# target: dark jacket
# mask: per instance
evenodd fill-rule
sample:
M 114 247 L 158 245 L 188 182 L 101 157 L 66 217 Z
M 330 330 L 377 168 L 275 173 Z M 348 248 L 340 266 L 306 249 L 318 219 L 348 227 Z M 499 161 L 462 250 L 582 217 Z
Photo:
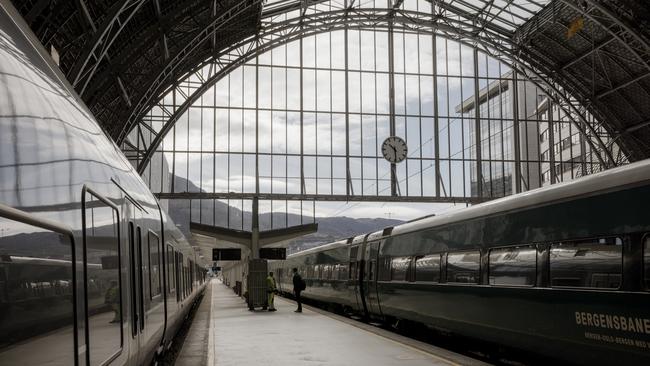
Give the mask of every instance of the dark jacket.
M 293 291 L 296 292 L 300 292 L 302 291 L 301 286 L 302 279 L 301 276 L 297 273 L 296 272 L 293 276 Z

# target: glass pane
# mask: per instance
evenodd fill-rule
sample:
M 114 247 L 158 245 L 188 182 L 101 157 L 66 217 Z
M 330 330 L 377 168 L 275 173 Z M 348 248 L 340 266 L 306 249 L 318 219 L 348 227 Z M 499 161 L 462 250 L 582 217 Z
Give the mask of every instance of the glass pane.
M 378 280 L 381 281 L 390 281 L 391 279 L 391 258 L 389 257 L 380 257 L 378 261 Z
M 150 270 L 149 277 L 151 293 L 152 298 L 160 294 L 161 292 L 161 282 L 160 278 L 161 274 L 159 263 L 160 263 L 159 256 L 160 258 L 160 245 L 158 236 L 151 232 L 149 232 L 149 238 L 148 242 L 149 246 L 149 266 Z
M 73 292 L 71 240 L 67 237 L 44 229 L 0 217 L 0 364 L 7 365 L 74 365 L 73 327 L 74 317 L 72 297 Z M 46 346 L 47 352 L 42 351 Z
M 489 263 L 489 284 L 494 285 L 521 286 L 534 286 L 536 278 L 536 248 L 530 247 L 502 248 L 490 250 Z
M 87 285 L 89 350 L 91 365 L 97 365 L 101 364 L 119 351 L 122 345 L 122 300 L 120 282 L 120 268 L 119 245 L 117 226 L 117 216 L 114 210 L 89 194 L 85 194 L 87 198 L 85 215 L 86 221 L 85 227 L 87 262 Z
M 440 278 L 440 262 L 441 264 L 440 254 L 436 254 L 423 257 L 416 260 L 416 281 L 438 282 Z
M 478 284 L 479 280 L 480 258 L 480 251 L 470 251 L 472 252 L 449 253 L 447 259 L 447 282 L 464 283 L 471 283 Z
M 168 244 L 167 247 L 167 258 L 166 256 L 167 262 L 167 285 L 169 289 L 170 294 L 174 293 L 175 286 L 174 263 L 174 254 L 173 247 Z
M 407 277 L 408 269 L 410 265 L 411 258 L 393 258 L 391 264 L 392 281 L 406 281 Z
M 551 286 L 560 287 L 618 288 L 621 283 L 622 255 L 622 240 L 618 238 L 602 238 L 552 244 L 550 257 Z

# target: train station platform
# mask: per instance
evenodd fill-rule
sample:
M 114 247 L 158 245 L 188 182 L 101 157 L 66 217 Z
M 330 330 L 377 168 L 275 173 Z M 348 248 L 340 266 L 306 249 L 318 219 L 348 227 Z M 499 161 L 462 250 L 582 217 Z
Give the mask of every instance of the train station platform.
M 308 306 L 303 306 L 303 313 L 295 313 L 295 302 L 276 296 L 276 312 L 259 311 L 249 311 L 243 299 L 239 297 L 229 288 L 214 279 L 198 309 L 176 362 L 180 366 L 207 365 L 231 366 L 250 365 L 278 366 L 303 365 L 407 365 L 411 366 L 430 365 L 486 365 L 483 362 L 443 349 L 395 334 L 383 329 Z

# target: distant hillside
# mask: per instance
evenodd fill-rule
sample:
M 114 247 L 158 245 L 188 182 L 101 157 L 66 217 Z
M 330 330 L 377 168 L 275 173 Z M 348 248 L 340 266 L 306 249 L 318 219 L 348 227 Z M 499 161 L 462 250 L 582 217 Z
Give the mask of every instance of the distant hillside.
M 401 220 L 378 218 L 364 218 L 358 219 L 346 217 L 317 217 L 316 221 L 319 225 L 318 232 L 294 240 L 288 247 L 289 253 L 310 248 L 318 245 L 353 236 L 375 231 L 402 223 Z M 217 201 L 213 205 L 199 207 L 195 200 L 191 208 L 189 200 L 168 200 L 168 206 L 169 214 L 184 234 L 189 235 L 190 210 L 192 213 L 193 221 L 197 221 L 200 216 L 203 223 L 212 224 L 213 218 L 217 226 L 227 226 L 227 215 L 230 214 L 230 221 L 241 224 L 243 218 L 244 228 L 249 228 L 251 224 L 251 212 L 229 207 L 224 203 Z M 300 224 L 301 216 L 293 214 L 286 215 L 282 213 L 265 213 L 260 216 L 260 224 L 261 230 L 267 230 L 271 228 L 271 219 L 274 223 L 273 228 L 283 227 L 288 220 L 290 226 Z M 175 187 L 188 187 L 189 192 L 198 192 L 202 191 L 190 181 L 180 177 L 175 177 Z M 309 223 L 312 217 L 303 217 L 304 223 Z

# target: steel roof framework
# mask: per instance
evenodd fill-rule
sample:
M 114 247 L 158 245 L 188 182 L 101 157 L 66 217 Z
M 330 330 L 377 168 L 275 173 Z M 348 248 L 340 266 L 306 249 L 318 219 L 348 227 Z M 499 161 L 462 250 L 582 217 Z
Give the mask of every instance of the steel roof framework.
M 556 80 L 579 101 L 583 108 L 588 108 L 599 120 L 604 121 L 609 133 L 621 146 L 632 161 L 647 158 L 650 152 L 650 132 L 647 128 L 650 124 L 647 116 L 650 112 L 650 42 L 647 36 L 650 28 L 650 13 L 648 8 L 632 1 L 618 0 L 604 2 L 595 0 L 580 1 L 572 0 L 563 0 L 552 3 L 520 27 L 513 36 L 522 49 L 521 54 L 528 60 L 537 59 L 537 63 L 552 64 Z M 565 35 L 569 24 L 576 19 L 584 20 L 584 28 L 569 40 Z
M 531 80 L 544 87 L 550 98 L 572 118 L 576 128 L 586 137 L 593 150 L 601 152 L 596 156 L 603 165 L 612 167 L 623 161 L 620 156 L 614 157 L 611 152 L 611 145 L 607 145 L 602 141 L 599 130 L 601 126 L 595 126 L 585 118 L 587 110 L 564 89 L 557 85 L 542 82 L 547 79 L 547 74 L 536 71 L 525 62 L 518 62 L 510 38 L 486 31 L 484 27 L 469 23 L 460 17 L 441 17 L 439 12 L 428 13 L 392 8 L 350 8 L 332 11 L 328 8 L 319 10 L 317 6 L 310 12 L 304 10 L 294 18 L 278 22 L 274 21 L 265 22 L 257 34 L 241 41 L 220 53 L 214 58 L 206 60 L 197 66 L 198 72 L 187 74 L 185 78 L 168 90 L 166 94 L 172 93 L 177 101 L 182 101 L 180 107 L 173 111 L 168 110 L 159 100 L 156 106 L 164 111 L 169 117 L 160 130 L 155 130 L 140 117 L 136 122 L 136 127 L 132 130 L 131 139 L 124 140 L 122 147 L 139 171 L 143 173 L 150 159 L 166 135 L 176 122 L 201 95 L 227 74 L 247 61 L 280 45 L 320 33 L 343 29 L 396 29 L 427 34 L 438 34 L 468 44 L 475 45 L 487 54 L 501 59 L 505 58 L 515 60 L 509 65 L 519 72 L 523 78 Z M 196 79 L 199 83 L 187 83 L 191 79 Z
M 423 13 L 417 6 L 425 1 L 291 0 L 249 0 L 100 0 L 91 2 L 59 0 L 13 0 L 46 47 L 55 46 L 61 57 L 61 67 L 97 117 L 101 125 L 124 149 L 142 170 L 164 133 L 142 122 L 142 117 L 166 95 L 172 94 L 180 100 L 195 98 L 199 86 L 188 89 L 187 85 L 210 80 L 244 62 L 247 57 L 306 35 L 338 29 L 391 28 L 422 32 L 432 32 L 476 46 L 490 54 L 510 58 L 514 70 L 534 80 L 548 80 L 547 89 L 551 98 L 568 114 L 600 154 L 599 158 L 607 167 L 618 164 L 627 157 L 633 162 L 650 156 L 650 51 L 650 9 L 647 2 L 632 0 L 430 0 L 432 10 Z M 567 26 L 578 19 L 585 22 L 573 38 L 567 36 Z M 584 117 L 588 113 L 594 116 L 600 125 L 590 125 Z M 614 142 L 622 148 L 623 155 L 612 156 Z M 604 144 L 601 138 L 602 131 L 615 138 Z M 292 25 L 282 20 L 285 14 L 291 14 Z M 195 73 L 204 67 L 213 67 L 211 72 Z M 167 111 L 172 122 L 176 111 Z
M 15 6 L 23 16 L 46 48 L 55 50 L 60 56 L 60 67 L 94 114 L 108 135 L 116 140 L 131 110 L 137 107 L 143 96 L 157 87 L 156 82 L 162 73 L 166 79 L 163 89 L 175 81 L 175 75 L 184 75 L 195 63 L 238 39 L 254 33 L 258 24 L 262 6 L 262 0 L 92 0 L 12 0 Z M 191 42 L 209 31 L 212 37 L 201 37 L 205 42 L 198 44 Z

